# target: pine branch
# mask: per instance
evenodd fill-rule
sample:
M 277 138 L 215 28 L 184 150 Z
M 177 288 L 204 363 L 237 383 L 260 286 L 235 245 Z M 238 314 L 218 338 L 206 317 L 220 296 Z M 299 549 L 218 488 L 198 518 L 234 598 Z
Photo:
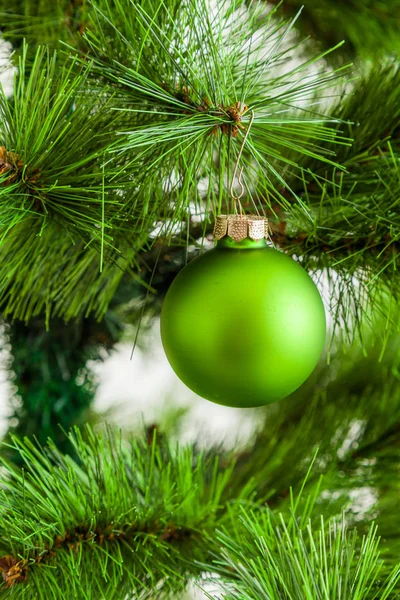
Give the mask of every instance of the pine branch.
M 130 178 L 119 175 L 117 184 L 114 179 L 122 164 L 104 170 L 102 163 L 116 119 L 116 113 L 106 115 L 103 100 L 84 94 L 87 72 L 77 71 L 75 62 L 64 68 L 44 49 L 39 49 L 27 75 L 27 49 L 25 45 L 13 100 L 0 96 L 0 104 L 3 120 L 0 129 L 0 195 L 2 199 L 0 211 L 1 268 L 0 301 L 4 315 L 27 321 L 37 315 L 44 315 L 48 326 L 50 317 L 78 318 L 91 312 L 98 318 L 103 317 L 122 277 L 133 266 L 136 247 L 148 239 L 147 227 L 143 220 L 139 224 L 127 219 L 126 206 L 133 201 L 133 191 L 123 191 Z M 125 239 L 127 231 L 136 238 L 135 243 Z M 140 210 L 141 202 L 135 198 L 135 205 Z
M 225 177 L 230 171 L 246 126 L 250 108 L 256 115 L 245 160 L 248 174 L 246 184 L 251 196 L 265 194 L 267 207 L 273 198 L 287 207 L 291 204 L 279 190 L 291 188 L 278 171 L 278 163 L 286 170 L 296 169 L 297 160 L 286 158 L 286 152 L 335 164 L 334 152 L 327 142 L 347 143 L 327 118 L 315 112 L 316 98 L 342 78 L 341 70 L 327 73 L 324 65 L 314 73 L 315 58 L 282 76 L 277 71 L 290 57 L 284 44 L 293 24 L 281 25 L 269 15 L 260 22 L 261 12 L 246 11 L 241 0 L 232 5 L 220 0 L 215 15 L 208 14 L 204 3 L 193 0 L 188 4 L 146 6 L 125 1 L 92 5 L 85 39 L 91 51 L 81 57 L 86 66 L 79 70 L 75 58 L 65 67 L 40 49 L 29 69 L 26 46 L 22 53 L 14 100 L 2 96 L 1 105 L 4 116 L 1 145 L 2 209 L 2 264 L 7 263 L 7 277 L 1 277 L 0 303 L 6 316 L 26 320 L 45 311 L 47 325 L 51 316 L 72 319 L 92 312 L 101 319 L 123 272 L 135 265 L 136 254 L 153 242 L 148 235 L 159 224 L 160 237 L 170 239 L 190 220 L 190 207 L 194 205 L 206 216 L 220 211 L 226 197 Z M 64 254 L 66 265 L 55 273 L 52 264 Z M 97 277 L 93 269 L 96 250 L 99 254 Z M 207 181 L 207 191 L 199 192 L 199 182 Z M 52 254 L 49 243 L 59 235 Z M 304 203 L 298 198 L 301 209 L 310 218 Z M 104 277 L 105 264 L 112 277 Z M 22 234 L 29 228 L 29 242 Z
M 397 164 L 392 147 L 383 147 L 382 141 L 389 135 L 382 130 L 383 119 L 376 115 L 374 136 L 371 132 L 369 113 L 378 81 L 385 84 L 388 92 L 379 113 L 397 119 L 396 69 L 383 67 L 369 73 L 330 113 L 341 116 L 331 128 L 328 118 L 314 113 L 316 100 L 327 85 L 331 92 L 338 72 L 309 82 L 307 69 L 315 63 L 314 59 L 286 74 L 275 77 L 274 67 L 282 67 L 289 55 L 285 40 L 290 28 L 278 24 L 274 10 L 270 13 L 263 29 L 261 16 L 253 6 L 246 16 L 247 32 L 238 14 L 232 26 L 231 13 L 222 1 L 211 25 L 194 2 L 187 16 L 182 6 L 173 8 L 181 19 L 174 19 L 163 7 L 147 13 L 139 4 L 124 21 L 114 6 L 106 10 L 94 4 L 98 15 L 85 35 L 94 61 L 93 72 L 113 87 L 121 98 L 119 107 L 124 113 L 123 102 L 130 102 L 125 111 L 133 121 L 131 130 L 121 131 L 122 142 L 114 148 L 117 156 L 135 152 L 132 165 L 141 161 L 146 168 L 141 184 L 152 186 L 152 197 L 167 199 L 171 208 L 161 230 L 171 239 L 176 227 L 189 220 L 188 202 L 194 203 L 198 212 L 213 213 L 232 208 L 225 204 L 221 187 L 237 153 L 236 135 L 240 142 L 247 113 L 243 105 L 254 109 L 255 117 L 243 163 L 247 172 L 245 210 L 267 212 L 275 222 L 275 241 L 290 254 L 302 257 L 303 265 L 311 270 L 328 269 L 331 281 L 340 280 L 340 302 L 332 295 L 332 313 L 338 328 L 354 312 L 345 333 L 350 340 L 360 333 L 361 323 L 370 320 L 371 306 L 377 306 L 382 313 L 387 312 L 386 297 L 398 295 L 397 282 L 392 273 L 396 270 L 396 229 L 376 212 L 396 204 L 396 189 L 389 199 L 390 187 L 398 181 Z M 345 122 L 349 137 L 355 136 L 355 144 L 350 148 L 342 131 Z M 233 40 L 232 47 L 220 48 L 222 39 Z M 256 33 L 260 47 L 253 47 L 249 41 Z M 390 317 L 390 332 L 397 324 L 394 312 Z M 175 72 L 174 84 L 169 82 L 168 67 Z M 356 129 L 350 125 L 355 116 L 362 124 Z M 207 189 L 199 195 L 199 181 L 204 181 Z M 197 31 L 187 40 L 181 31 Z M 268 65 L 268 81 L 262 78 Z M 209 133 L 218 130 L 217 141 Z M 270 49 L 263 58 L 261 47 Z M 304 79 L 296 86 L 296 75 Z M 217 164 L 209 159 L 218 154 Z M 301 176 L 296 175 L 296 166 L 301 168 Z M 165 188 L 159 193 L 160 180 Z M 337 169 L 342 163 L 348 170 Z M 331 138 L 332 127 L 337 135 Z M 204 62 L 204 74 L 199 68 Z M 203 143 L 205 133 L 210 138 Z
M 45 228 L 49 220 L 59 222 L 71 231 L 79 234 L 89 243 L 113 244 L 108 231 L 111 222 L 121 210 L 121 204 L 108 193 L 111 188 L 110 179 L 115 173 L 109 169 L 106 176 L 102 171 L 101 165 L 108 142 L 108 126 L 114 127 L 113 119 L 108 125 L 102 111 L 96 111 L 100 100 L 83 94 L 88 72 L 76 73 L 74 62 L 64 68 L 56 62 L 56 53 L 51 55 L 43 48 L 39 49 L 28 77 L 25 72 L 27 61 L 26 45 L 19 66 L 19 73 L 16 80 L 14 97 L 11 101 L 3 93 L 0 98 L 0 108 L 3 118 L 0 134 L 1 144 L 0 165 L 2 178 L 0 191 L 2 198 L 1 209 L 2 239 L 17 224 L 32 216 Z
M 50 318 L 76 319 L 91 314 L 97 319 L 103 318 L 125 273 L 129 273 L 133 280 L 139 279 L 131 268 L 134 264 L 134 249 L 121 244 L 121 250 L 109 256 L 100 273 L 100 253 L 94 248 L 88 248 L 84 242 L 67 234 L 63 227 L 50 223 L 42 232 L 41 223 L 28 220 L 14 228 L 0 248 L 0 301 L 3 307 L 3 315 L 21 319 L 27 322 L 33 317 L 40 316 L 45 319 L 46 327 L 50 327 Z
M 45 449 L 14 438 L 13 446 L 25 463 L 25 470 L 11 466 L 3 458 L 1 474 L 2 500 L 0 504 L 1 553 L 0 568 L 4 581 L 0 596 L 51 598 L 81 598 L 93 600 L 104 595 L 104 585 L 109 599 L 127 595 L 144 598 L 156 590 L 160 594 L 177 593 L 185 588 L 188 581 L 205 570 L 221 573 L 227 599 L 263 597 L 275 600 L 310 597 L 331 600 L 335 598 L 389 598 L 400 573 L 398 566 L 392 571 L 379 560 L 376 528 L 372 527 L 365 539 L 359 542 L 356 534 L 330 520 L 316 529 L 310 521 L 320 486 L 315 487 L 311 497 L 303 499 L 300 513 L 300 497 L 292 499 L 290 512 L 277 513 L 253 503 L 253 484 L 249 481 L 231 501 L 224 500 L 234 480 L 234 465 L 231 460 L 219 464 L 216 456 L 200 454 L 189 448 L 179 448 L 144 440 L 125 442 L 115 430 L 96 435 L 86 427 L 85 438 L 76 430 L 69 436 L 77 459 L 61 453 L 51 441 Z
M 205 14 L 203 3 L 144 6 L 123 0 L 117 3 L 91 4 L 85 38 L 90 52 L 81 61 L 94 61 L 75 78 L 75 65 L 62 72 L 60 89 L 71 76 L 75 81 L 67 96 L 76 106 L 61 146 L 75 152 L 77 129 L 83 142 L 81 160 L 55 151 L 46 155 L 47 174 L 36 156 L 28 160 L 12 141 L 4 140 L 2 157 L 4 189 L 13 202 L 4 204 L 3 222 L 11 227 L 33 213 L 40 235 L 44 223 L 57 223 L 74 245 L 82 239 L 100 252 L 98 279 L 89 274 L 80 309 L 74 297 L 72 311 L 62 290 L 54 294 L 50 278 L 39 274 L 34 258 L 21 278 L 34 266 L 27 291 L 22 292 L 19 270 L 25 259 L 25 244 L 14 254 L 13 243 L 5 228 L 4 256 L 16 277 L 6 277 L 0 293 L 5 313 L 24 320 L 41 311 L 71 319 L 93 310 L 101 318 L 115 288 L 107 285 L 100 271 L 104 261 L 123 269 L 137 266 L 136 255 L 153 242 L 148 236 L 157 223 L 161 237 L 171 242 L 178 231 L 191 226 L 191 211 L 204 215 L 204 231 L 212 214 L 232 207 L 226 204 L 227 184 L 252 108 L 256 113 L 244 159 L 246 192 L 244 209 L 265 211 L 272 219 L 276 243 L 290 254 L 300 256 L 306 269 L 327 269 L 331 281 L 338 281 L 340 300 L 332 293 L 331 310 L 338 329 L 344 320 L 348 339 L 371 318 L 371 306 L 388 313 L 386 298 L 399 296 L 396 276 L 398 236 L 396 220 L 397 184 L 398 73 L 394 66 L 373 68 L 330 112 L 340 118 L 317 114 L 317 100 L 340 81 L 341 71 L 315 70 L 316 57 L 282 75 L 281 70 L 298 44 L 288 48 L 292 23 L 281 25 L 274 10 L 267 17 L 253 7 L 247 11 L 239 0 L 232 6 L 220 0 L 215 14 Z M 42 60 L 39 54 L 31 80 L 32 99 L 48 94 L 48 86 L 39 87 Z M 34 134 L 40 129 L 39 139 L 48 141 L 50 102 Z M 384 101 L 376 108 L 376 85 L 385 92 Z M 388 336 L 396 324 L 396 313 L 390 309 Z M 14 302 L 23 292 L 26 301 L 17 309 Z M 12 130 L 12 107 L 8 101 L 5 105 Z M 95 139 L 89 132 L 81 123 L 102 133 Z M 20 140 L 30 135 L 29 127 L 21 127 Z M 21 115 L 26 115 L 25 99 L 19 97 Z M 78 271 L 75 266 L 67 278 L 76 281 Z M 94 285 L 103 292 L 101 309 Z M 351 149 L 344 141 L 350 137 L 356 138 Z M 65 98 L 60 97 L 54 105 L 65 107 Z M 43 188 L 45 174 L 50 182 Z
M 78 459 L 63 455 L 51 442 L 45 451 L 26 441 L 22 443 L 15 438 L 13 448 L 19 452 L 26 465 L 25 471 L 4 463 L 1 476 L 2 500 L 0 505 L 1 550 L 3 557 L 0 563 L 4 581 L 2 596 L 11 588 L 14 597 L 38 597 L 95 599 L 103 595 L 104 586 L 107 585 L 107 598 L 118 598 L 127 594 L 138 596 L 148 590 L 178 591 L 183 589 L 188 579 L 199 571 L 195 560 L 204 560 L 208 557 L 207 533 L 212 535 L 216 525 L 222 525 L 225 517 L 221 507 L 221 495 L 231 479 L 232 465 L 220 473 L 216 457 L 193 453 L 191 449 L 159 446 L 154 439 L 149 447 L 146 440 L 128 443 L 121 440 L 117 432 L 96 436 L 86 428 L 86 442 L 77 430 L 69 436 Z M 251 490 L 249 485 L 242 495 L 243 499 L 249 496 Z
M 298 0 L 269 0 L 268 5 L 279 5 L 281 10 L 289 17 L 294 17 L 301 9 L 301 13 L 295 24 L 301 36 L 310 37 L 317 46 L 325 51 L 345 40 L 339 51 L 329 55 L 329 60 L 335 61 L 391 55 L 396 54 L 399 48 L 397 30 L 399 15 L 399 7 L 390 0 L 382 0 L 379 5 L 371 0 L 357 0 L 333 2 L 329 0 L 309 0 L 305 6 Z M 80 35 L 88 23 L 88 15 L 92 9 L 86 0 L 68 0 L 50 3 L 45 0 L 15 0 L 12 4 L 0 0 L 0 15 L 3 35 L 13 43 L 14 47 L 20 47 L 24 38 L 31 44 L 57 46 L 61 39 L 82 48 L 82 39 Z M 103 0 L 97 0 L 97 5 L 105 11 L 109 7 L 113 8 L 116 3 Z M 175 0 L 170 12 L 174 13 L 181 2 Z M 247 4 L 250 8 L 257 3 L 248 0 Z
M 93 2 L 92 22 L 85 35 L 93 62 L 94 90 L 98 89 L 98 77 L 110 84 L 118 96 L 119 108 L 133 124 L 120 132 L 121 141 L 113 148 L 117 155 L 132 155 L 132 166 L 141 163 L 144 172 L 143 185 L 154 186 L 153 198 L 162 184 L 172 191 L 167 196 L 170 205 L 175 207 L 166 226 L 167 232 L 186 218 L 189 201 L 213 214 L 227 208 L 225 178 L 230 172 L 252 109 L 255 116 L 244 161 L 247 175 L 246 185 L 250 198 L 262 195 L 267 206 L 272 199 L 289 206 L 280 189 L 291 189 L 283 174 L 295 170 L 302 155 L 337 165 L 334 152 L 325 142 L 349 143 L 338 132 L 332 137 L 334 119 L 323 116 L 317 110 L 324 92 L 331 91 L 343 78 L 342 70 L 327 72 L 321 55 L 306 61 L 283 75 L 281 69 L 290 60 L 290 53 L 298 48 L 297 44 L 290 48 L 285 44 L 294 23 L 281 24 L 274 19 L 274 11 L 267 16 L 261 11 L 245 11 L 242 0 L 231 3 L 219 0 L 213 15 L 206 4 L 193 0 L 186 4 L 150 6 L 145 10 L 140 4 L 125 0 L 106 10 Z M 200 194 L 198 189 L 199 181 L 205 181 L 207 189 Z M 286 158 L 289 151 L 298 159 Z
M 223 590 L 222 597 L 227 600 L 252 600 L 256 599 L 275 600 L 302 600 L 306 599 L 339 600 L 343 598 L 354 600 L 386 600 L 397 597 L 394 592 L 400 577 L 399 565 L 392 570 L 380 560 L 379 543 L 375 526 L 371 527 L 367 535 L 360 542 L 356 531 L 348 531 L 344 519 L 339 523 L 333 519 L 326 522 L 322 518 L 318 528 L 311 521 L 299 520 L 293 512 L 288 518 L 266 511 L 258 513 L 247 513 L 244 512 L 233 534 L 227 531 L 219 533 L 218 538 L 221 544 L 221 554 L 211 566 L 223 579 L 223 585 L 217 579 L 215 584 Z
M 331 313 L 338 324 L 335 334 L 339 333 L 340 324 L 354 322 L 350 313 L 358 313 L 356 327 L 360 333 L 360 324 L 368 321 L 373 310 L 379 311 L 387 317 L 388 325 L 385 333 L 389 336 L 398 325 L 397 314 L 393 308 L 399 293 L 397 270 L 400 228 L 397 209 L 399 192 L 399 129 L 400 125 L 399 96 L 400 73 L 396 64 L 374 66 L 361 76 L 353 91 L 345 97 L 335 109 L 341 120 L 348 123 L 348 130 L 354 141 L 352 148 L 338 148 L 338 160 L 347 168 L 344 174 L 334 169 L 317 172 L 321 180 L 308 176 L 306 164 L 302 192 L 297 191 L 314 216 L 314 224 L 299 219 L 295 213 L 281 213 L 281 219 L 273 225 L 275 233 L 274 240 L 290 254 L 300 255 L 306 268 L 329 270 L 339 292 L 332 295 Z M 377 104 L 376 89 L 383 98 Z M 353 339 L 354 329 L 352 325 L 348 338 Z M 313 162 L 311 170 L 317 166 Z

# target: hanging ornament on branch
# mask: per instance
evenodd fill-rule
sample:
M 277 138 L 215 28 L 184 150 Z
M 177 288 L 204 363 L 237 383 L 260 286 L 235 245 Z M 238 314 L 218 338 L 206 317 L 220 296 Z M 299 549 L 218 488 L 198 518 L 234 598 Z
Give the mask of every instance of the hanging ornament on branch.
M 161 336 L 166 355 L 177 376 L 195 393 L 213 402 L 234 407 L 253 407 L 265 405 L 284 398 L 298 388 L 314 370 L 324 346 L 326 325 L 323 303 L 317 288 L 308 274 L 299 264 L 283 253 L 267 245 L 269 237 L 269 224 L 266 217 L 257 215 L 244 215 L 240 201 L 243 191 L 241 168 L 238 180 L 241 190 L 239 197 L 233 194 L 233 184 L 244 145 L 254 116 L 254 112 L 239 152 L 232 180 L 231 195 L 241 210 L 232 215 L 219 215 L 214 228 L 216 246 L 190 262 L 177 276 L 168 290 L 161 314 Z

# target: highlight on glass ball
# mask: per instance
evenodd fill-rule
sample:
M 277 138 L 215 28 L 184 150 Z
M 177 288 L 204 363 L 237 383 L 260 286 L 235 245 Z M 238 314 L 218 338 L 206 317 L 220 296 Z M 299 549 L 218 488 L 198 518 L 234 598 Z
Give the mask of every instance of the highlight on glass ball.
M 183 268 L 174 280 L 167 293 L 161 315 L 161 336 L 166 355 L 174 371 L 183 382 L 198 395 L 219 404 L 235 407 L 258 407 L 280 400 L 295 391 L 312 373 L 321 355 L 325 343 L 326 320 L 323 302 L 316 286 L 308 274 L 299 264 L 283 253 L 267 245 L 268 229 L 267 218 L 252 216 L 221 216 L 217 220 L 214 234 L 217 241 L 215 248 L 200 255 Z

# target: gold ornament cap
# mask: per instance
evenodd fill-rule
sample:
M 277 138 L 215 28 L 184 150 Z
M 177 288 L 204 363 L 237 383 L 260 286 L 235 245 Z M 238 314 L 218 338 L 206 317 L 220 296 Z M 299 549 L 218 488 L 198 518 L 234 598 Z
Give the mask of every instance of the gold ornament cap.
M 269 225 L 268 220 L 265 216 L 249 215 L 218 215 L 214 225 L 214 231 L 213 233 L 216 240 L 219 240 L 226 236 L 230 237 L 234 242 L 239 242 L 247 238 L 255 241 L 263 239 L 269 239 Z

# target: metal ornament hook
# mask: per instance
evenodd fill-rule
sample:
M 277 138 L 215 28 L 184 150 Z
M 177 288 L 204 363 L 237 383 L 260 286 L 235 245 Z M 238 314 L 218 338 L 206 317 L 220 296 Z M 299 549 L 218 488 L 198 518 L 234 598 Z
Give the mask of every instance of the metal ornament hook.
M 238 179 L 238 183 L 240 190 L 239 195 L 235 195 L 233 189 L 237 172 L 244 147 L 246 142 L 252 125 L 254 120 L 254 110 L 251 110 L 251 118 L 245 134 L 240 147 L 237 159 L 235 165 L 231 183 L 230 188 L 230 195 L 233 200 L 239 204 L 240 210 L 240 215 L 243 212 L 241 202 L 240 204 L 240 199 L 243 195 L 245 190 L 242 179 L 243 171 L 244 167 L 242 166 L 240 169 Z

